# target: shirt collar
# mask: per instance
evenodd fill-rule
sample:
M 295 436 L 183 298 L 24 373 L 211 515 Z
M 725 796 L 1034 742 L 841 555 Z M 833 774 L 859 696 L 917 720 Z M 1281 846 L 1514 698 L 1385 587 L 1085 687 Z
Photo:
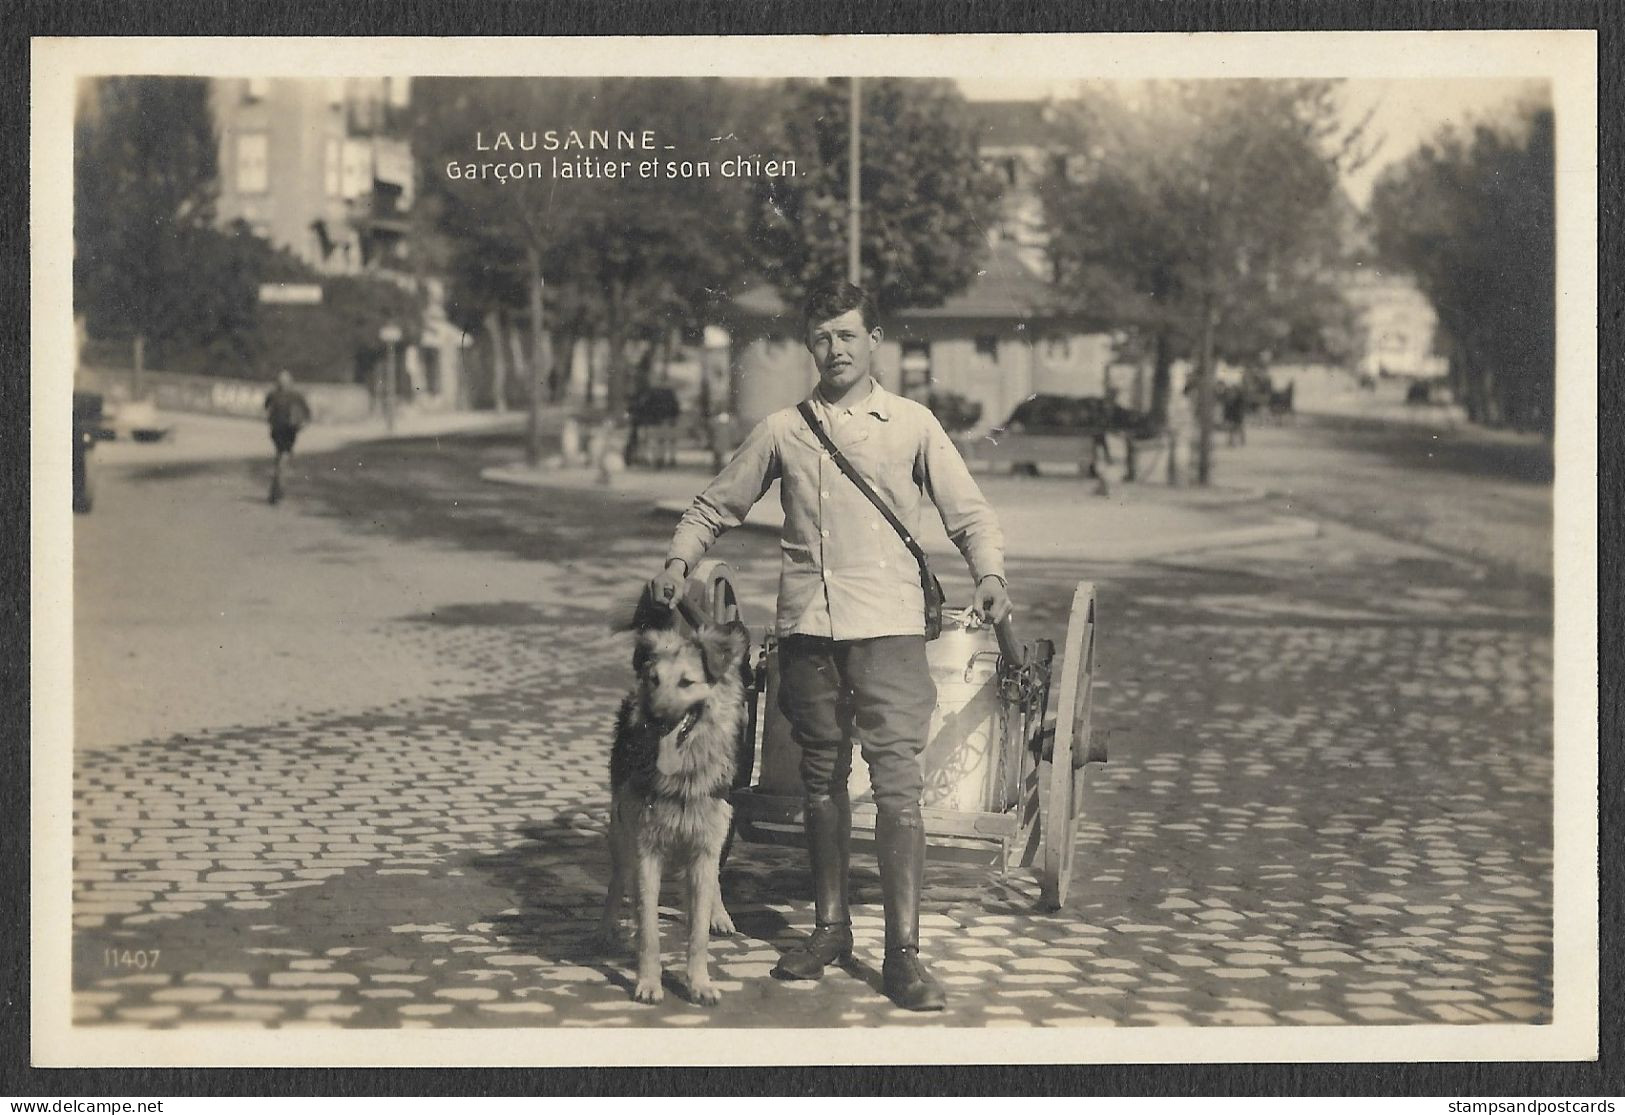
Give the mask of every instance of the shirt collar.
M 890 395 L 880 384 L 878 380 L 871 377 L 871 389 L 865 398 L 847 407 L 838 408 L 853 412 L 866 411 L 883 421 L 890 421 Z M 827 410 L 836 409 L 822 399 L 815 388 L 810 398 L 819 406 Z

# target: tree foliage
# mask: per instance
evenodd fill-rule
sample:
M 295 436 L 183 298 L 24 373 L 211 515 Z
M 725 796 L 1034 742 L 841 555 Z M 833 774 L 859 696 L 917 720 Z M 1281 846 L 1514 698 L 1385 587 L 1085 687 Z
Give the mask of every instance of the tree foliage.
M 864 285 L 874 292 L 881 311 L 938 305 L 972 281 L 986 250 L 986 230 L 995 220 L 1000 183 L 979 164 L 976 138 L 962 96 L 947 82 L 879 78 L 861 84 L 861 259 Z M 812 285 L 847 275 L 850 89 L 848 81 L 792 82 L 772 93 L 776 122 L 768 144 L 773 154 L 796 161 L 795 177 L 755 177 L 746 219 L 751 259 L 787 301 L 797 306 Z
M 1551 108 L 1530 106 L 1512 129 L 1478 126 L 1469 133 L 1449 128 L 1381 176 L 1373 192 L 1371 211 L 1378 250 L 1384 258 L 1410 271 L 1434 306 L 1448 339 L 1456 385 L 1473 421 L 1550 431 L 1554 420 L 1555 364 L 1555 162 L 1553 120 Z
M 475 150 L 477 133 L 488 143 L 505 127 L 517 145 L 517 132 L 610 130 L 653 131 L 658 149 L 591 153 L 612 158 L 711 161 L 739 152 L 733 125 L 743 109 L 736 90 L 720 80 L 651 78 L 423 79 L 414 86 L 418 117 L 413 136 L 442 233 L 456 245 L 451 260 L 454 312 L 467 326 L 485 322 L 493 311 L 530 317 L 534 339 L 546 331 L 604 336 L 610 342 L 610 402 L 617 407 L 631 386 L 624 356 L 627 342 L 699 325 L 743 269 L 743 256 L 732 217 L 742 190 L 741 181 L 713 177 L 560 178 L 550 173 L 554 155 L 565 162 L 581 152 L 533 150 L 503 153 L 504 159 L 543 163 L 544 175 L 508 180 L 450 177 L 447 163 L 489 161 L 495 156 Z
M 418 298 L 393 283 L 371 276 L 325 277 L 238 223 L 227 229 L 216 228 L 217 146 L 204 79 L 117 76 L 90 85 L 75 129 L 75 303 L 93 337 L 105 339 L 145 338 L 149 365 L 174 371 L 266 378 L 283 368 L 306 380 L 350 381 L 382 352 L 377 331 L 390 320 L 412 335 L 422 327 Z M 258 298 L 265 283 L 321 283 L 324 301 L 314 306 L 266 306 Z
M 198 263 L 199 256 L 213 256 L 220 245 L 212 242 L 217 176 L 217 150 L 205 79 L 115 76 L 88 86 L 75 129 L 75 309 L 86 316 L 90 329 L 104 335 L 143 335 L 160 345 L 181 337 L 207 336 L 216 329 L 223 301 L 231 298 Z
M 1359 155 L 1360 132 L 1339 122 L 1330 81 L 1210 80 L 1144 83 L 1125 88 L 1093 89 L 1065 107 L 1079 154 L 1051 175 L 1043 191 L 1057 284 L 1075 311 L 1105 328 L 1124 331 L 1132 347 L 1154 359 L 1153 409 L 1156 422 L 1165 421 L 1171 362 L 1201 357 L 1204 338 L 1211 341 L 1211 357 L 1253 366 L 1282 355 L 1341 355 L 1348 342 L 1349 315 L 1335 279 L 1350 214 L 1339 184 L 1339 168 Z

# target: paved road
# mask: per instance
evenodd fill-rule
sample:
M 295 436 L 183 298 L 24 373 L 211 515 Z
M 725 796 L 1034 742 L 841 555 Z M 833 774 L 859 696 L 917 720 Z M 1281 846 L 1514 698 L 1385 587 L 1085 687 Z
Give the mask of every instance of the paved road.
M 478 470 L 513 456 L 506 442 L 474 437 L 377 444 L 304 460 L 291 503 L 266 508 L 260 465 L 236 462 L 104 475 L 97 512 L 76 522 L 78 608 L 74 976 L 76 1017 L 86 1024 L 432 1026 L 1204 1025 L 1546 1021 L 1551 1011 L 1551 623 L 1549 591 L 1499 566 L 1369 530 L 1351 506 L 1318 539 L 1133 567 L 1018 562 L 1011 573 L 1027 631 L 1059 635 L 1078 578 L 1099 583 L 1103 621 L 1097 722 L 1112 729 L 1113 762 L 1092 774 L 1071 903 L 1058 915 L 1036 913 L 1034 881 L 933 863 L 924 906 L 926 944 L 953 997 L 945 1016 L 908 1016 L 879 995 L 880 896 L 871 861 L 858 862 L 859 967 L 805 987 L 766 978 L 778 951 L 810 925 L 810 889 L 799 853 L 741 845 L 723 878 L 741 932 L 712 950 L 725 999 L 710 1010 L 671 995 L 657 1008 L 630 1002 L 630 955 L 597 953 L 587 941 L 602 898 L 605 747 L 612 710 L 627 680 L 627 646 L 601 631 L 603 608 L 659 560 L 670 523 L 616 492 L 537 492 L 481 483 Z M 772 540 L 740 531 L 718 549 L 738 567 L 747 609 L 764 618 L 776 575 Z M 1314 434 L 1267 448 L 1313 472 Z M 667 914 L 668 970 L 679 938 L 675 906 Z

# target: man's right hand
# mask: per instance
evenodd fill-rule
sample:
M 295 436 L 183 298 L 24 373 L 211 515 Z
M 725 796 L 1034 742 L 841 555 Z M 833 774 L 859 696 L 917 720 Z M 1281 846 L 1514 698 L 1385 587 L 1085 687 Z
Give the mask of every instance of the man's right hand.
M 685 584 L 687 572 L 686 565 L 681 559 L 674 558 L 668 561 L 664 569 L 649 582 L 649 590 L 651 598 L 654 602 L 668 608 L 674 608 Z

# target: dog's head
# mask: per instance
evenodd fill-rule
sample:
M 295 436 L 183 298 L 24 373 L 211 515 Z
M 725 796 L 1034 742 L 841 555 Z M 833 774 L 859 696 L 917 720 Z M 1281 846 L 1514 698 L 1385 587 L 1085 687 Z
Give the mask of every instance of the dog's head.
M 705 624 L 690 633 L 679 626 L 663 629 L 647 629 L 639 632 L 632 664 L 639 677 L 642 697 L 649 716 L 671 723 L 713 696 L 718 685 L 737 683 L 740 664 L 748 651 L 749 637 L 745 626 L 737 621 L 725 624 Z

